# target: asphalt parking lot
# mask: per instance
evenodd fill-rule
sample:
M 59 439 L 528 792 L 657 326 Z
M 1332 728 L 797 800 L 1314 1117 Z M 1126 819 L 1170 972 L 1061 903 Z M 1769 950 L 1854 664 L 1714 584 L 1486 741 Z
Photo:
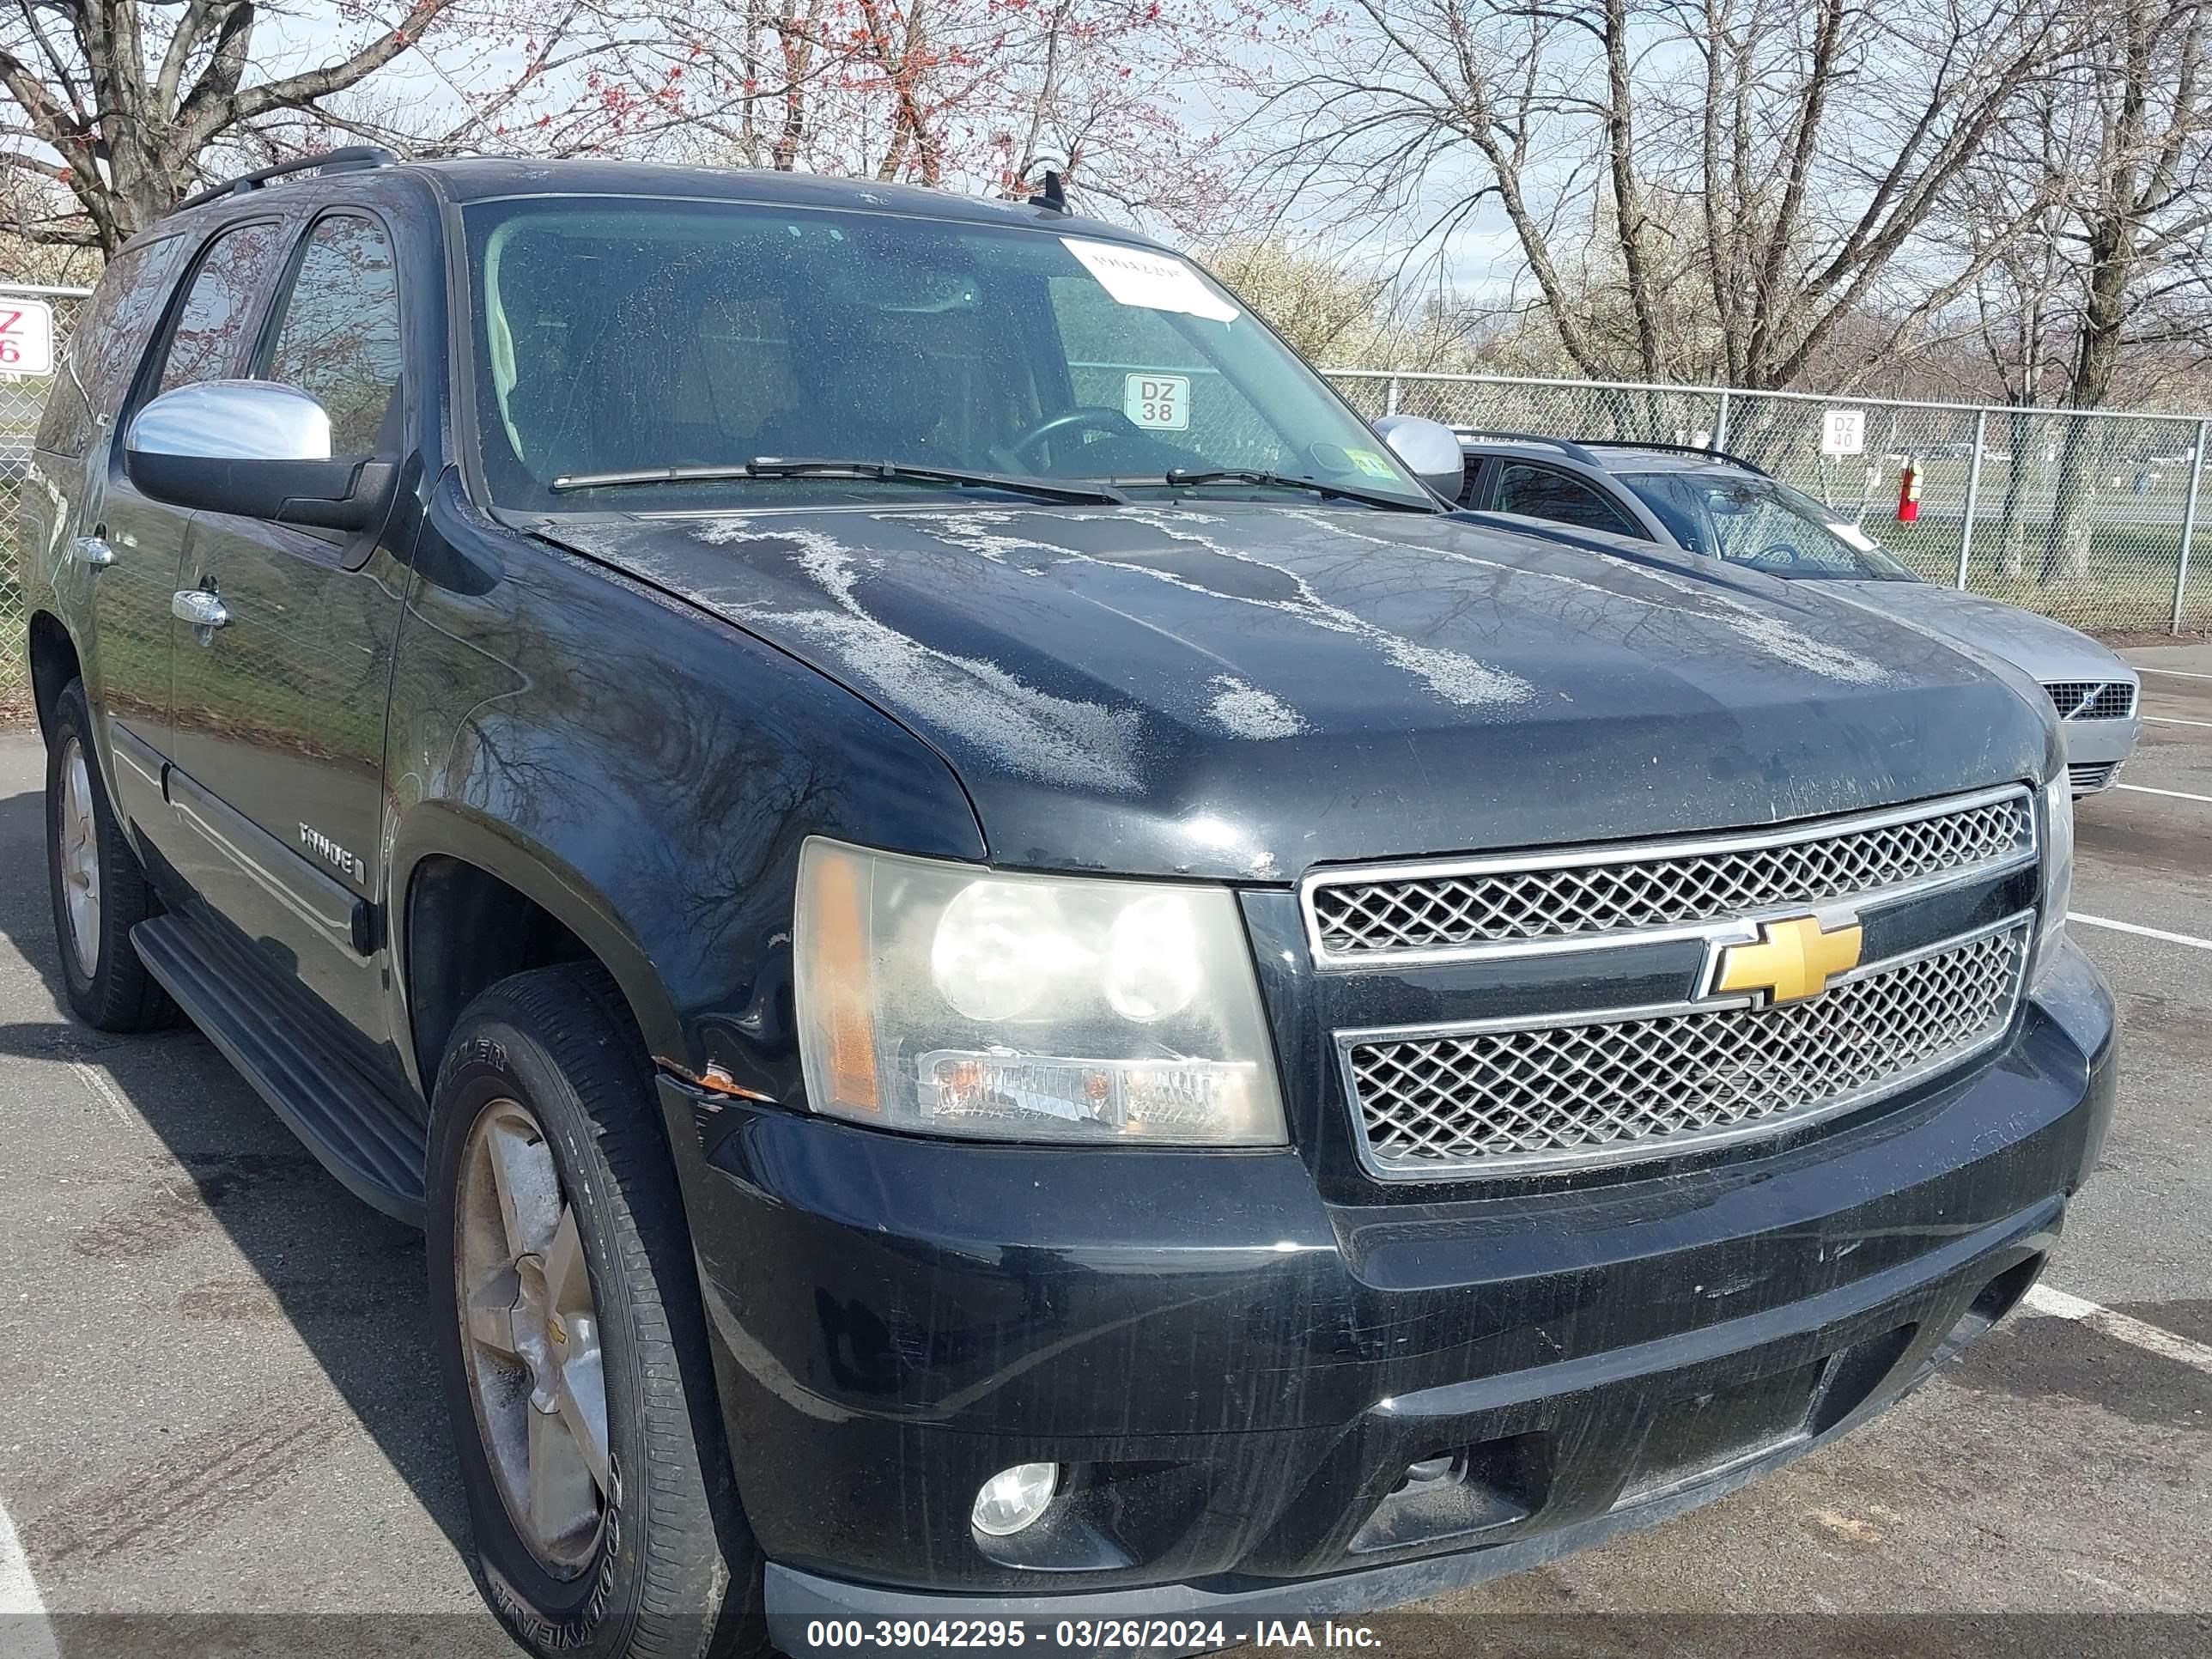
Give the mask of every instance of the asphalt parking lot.
M 428 1358 L 421 1241 L 352 1199 L 319 1168 L 196 1032 L 109 1039 L 62 1013 L 43 863 L 42 755 L 33 736 L 5 732 L 0 750 L 0 1659 L 198 1651 L 512 1652 L 479 1605 L 459 1550 L 465 1522 Z M 2019 1316 L 1876 1425 L 1705 1510 L 1613 1545 L 1431 1604 L 1437 1612 L 1521 1615 L 1512 1643 L 1485 1644 L 1458 1620 L 1408 1622 L 1388 1645 L 1410 1653 L 1684 1654 L 2212 1654 L 2212 646 L 2135 650 L 2151 721 L 2122 788 L 2082 805 L 2074 933 L 2112 981 L 2128 1034 L 2118 1121 L 2046 1284 L 2065 1295 Z M 1998 1648 L 1982 1626 L 1905 1619 L 1922 1614 L 2008 1614 Z M 1802 1612 L 1860 1616 L 1771 1626 L 1760 1620 Z

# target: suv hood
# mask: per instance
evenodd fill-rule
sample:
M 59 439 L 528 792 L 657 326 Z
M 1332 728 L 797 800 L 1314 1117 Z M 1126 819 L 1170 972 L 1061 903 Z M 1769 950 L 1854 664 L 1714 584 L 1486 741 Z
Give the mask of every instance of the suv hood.
M 1433 516 L 1209 502 L 1203 507 L 830 509 L 651 519 L 599 514 L 532 522 L 537 534 L 707 609 L 805 660 L 902 721 L 951 763 L 974 800 L 994 862 L 1034 867 L 1270 881 L 1328 860 L 1485 850 L 1768 823 L 2043 775 L 2057 740 L 2051 714 L 1937 640 L 1806 589 L 1669 553 L 1631 561 Z
M 1937 629 L 1948 637 L 2004 659 L 2041 683 L 2134 679 L 2134 671 L 2095 639 L 2051 618 L 1970 592 L 1919 581 L 1853 581 L 1821 584 L 1837 588 L 1839 595 L 1902 621 Z

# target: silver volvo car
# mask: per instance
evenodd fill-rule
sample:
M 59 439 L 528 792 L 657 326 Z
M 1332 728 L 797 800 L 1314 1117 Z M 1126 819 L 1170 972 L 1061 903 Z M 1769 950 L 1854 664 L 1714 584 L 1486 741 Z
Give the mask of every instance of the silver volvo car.
M 1462 507 L 1504 526 L 1558 536 L 1565 530 L 1651 542 L 1796 580 L 1816 580 L 1868 607 L 2009 664 L 2042 683 L 2062 719 L 2073 788 L 2078 796 L 2110 788 L 2140 734 L 2138 675 L 2096 639 L 2047 617 L 1981 595 L 1926 581 L 1851 524 L 1839 520 L 1818 501 L 1742 460 L 1708 450 L 1461 429 L 1458 433 L 1467 459 Z

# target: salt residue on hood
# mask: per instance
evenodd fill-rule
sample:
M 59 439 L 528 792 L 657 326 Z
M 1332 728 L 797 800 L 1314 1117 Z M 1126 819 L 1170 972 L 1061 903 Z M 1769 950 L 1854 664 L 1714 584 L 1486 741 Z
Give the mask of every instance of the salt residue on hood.
M 1586 592 L 1604 600 L 1689 611 L 1732 631 L 1753 647 L 1819 675 L 1848 684 L 1878 685 L 1892 678 L 1890 672 L 1872 659 L 1817 638 L 1783 617 L 1754 607 L 1710 583 L 1698 581 L 1627 559 L 1618 562 L 1623 573 L 1666 589 L 1672 597 L 1648 598 L 1614 587 L 1603 587 L 1563 573 L 1480 557 L 1455 548 L 1436 547 L 1429 550 L 1441 556 Z M 1287 515 L 1330 532 L 1399 550 L 1406 544 L 1368 535 L 1308 512 L 1291 511 Z
M 812 636 L 894 708 L 904 707 L 1018 774 L 1081 788 L 1127 793 L 1142 787 L 1132 758 L 1143 725 L 1141 711 L 1056 696 L 1024 683 L 997 665 L 923 645 L 869 614 L 857 594 L 863 566 L 873 565 L 819 530 L 794 526 L 761 531 L 724 523 L 709 539 L 728 546 L 751 541 L 780 542 L 799 549 L 799 567 L 835 603 L 836 611 L 781 611 L 757 605 L 735 607 L 746 618 Z
M 983 508 L 956 514 L 878 514 L 884 520 L 900 520 L 945 544 L 1003 563 L 1022 552 L 1036 552 L 1052 562 L 1073 562 L 1139 574 L 1214 599 L 1273 610 L 1326 630 L 1364 639 L 1388 662 L 1425 683 L 1442 700 L 1462 707 L 1524 702 L 1534 690 L 1524 678 L 1451 649 L 1418 644 L 1323 599 L 1303 574 L 1218 541 L 1194 526 L 1219 521 L 1209 515 L 1171 510 L 1122 509 L 1112 514 L 1075 512 L 1064 515 L 1071 522 L 1097 520 L 1147 523 L 1169 539 L 1244 565 L 1267 570 L 1292 584 L 1296 598 L 1277 599 L 1222 591 L 1189 577 L 1135 560 L 1091 554 L 1062 544 L 1004 534 L 1000 526 L 1019 522 L 1022 515 L 1005 509 Z
M 1232 676 L 1223 675 L 1212 679 L 1214 694 L 1208 709 L 1212 716 L 1230 735 L 1257 741 L 1297 736 L 1310 730 L 1309 723 L 1297 711 L 1272 695 Z
M 917 505 L 877 501 L 726 519 L 707 514 L 549 522 L 539 533 L 603 550 L 603 562 L 741 627 L 898 719 L 956 769 L 994 854 L 1032 866 L 1164 878 L 1276 881 L 1317 864 L 1711 830 L 1936 796 L 2041 773 L 2056 736 L 2050 716 L 1959 653 L 1819 594 L 1656 552 L 1607 555 L 1453 521 L 1238 502 L 1188 509 Z

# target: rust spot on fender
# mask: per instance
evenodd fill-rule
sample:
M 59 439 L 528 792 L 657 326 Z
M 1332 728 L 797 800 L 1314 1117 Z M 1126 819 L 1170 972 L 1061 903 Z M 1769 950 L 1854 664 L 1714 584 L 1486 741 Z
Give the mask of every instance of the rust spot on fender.
M 771 1104 L 778 1103 L 773 1097 L 738 1084 L 721 1066 L 710 1063 L 703 1074 L 695 1073 L 672 1059 L 656 1055 L 653 1060 L 656 1067 L 695 1087 L 708 1092 Z

